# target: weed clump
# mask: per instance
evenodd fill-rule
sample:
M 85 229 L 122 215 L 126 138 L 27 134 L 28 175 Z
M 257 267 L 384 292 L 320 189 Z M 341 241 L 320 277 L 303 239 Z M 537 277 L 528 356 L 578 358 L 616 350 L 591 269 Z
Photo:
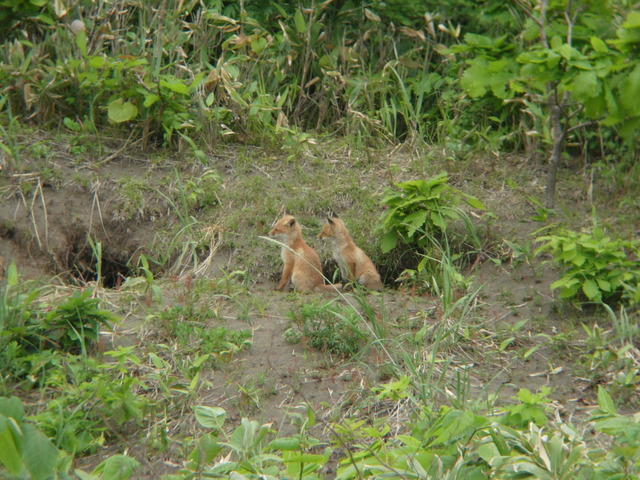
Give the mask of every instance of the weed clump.
M 365 333 L 360 329 L 358 316 L 352 309 L 344 310 L 332 308 L 332 302 L 320 305 L 313 303 L 304 305 L 297 311 L 289 311 L 288 316 L 294 325 L 285 333 L 285 339 L 292 343 L 303 341 L 313 349 L 344 357 L 352 357 L 358 353 L 366 338 Z

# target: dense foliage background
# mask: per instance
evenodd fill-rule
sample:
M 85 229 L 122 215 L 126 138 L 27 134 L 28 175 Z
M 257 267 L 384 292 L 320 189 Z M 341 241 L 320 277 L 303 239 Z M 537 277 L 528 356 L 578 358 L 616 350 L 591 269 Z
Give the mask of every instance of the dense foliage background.
M 480 1 L 454 0 L 447 2 L 399 0 L 362 2 L 332 1 L 313 3 L 258 1 L 124 1 L 110 2 L 22 0 L 3 2 L 0 11 L 3 66 L 1 71 L 3 115 L 44 125 L 62 124 L 74 131 L 97 132 L 106 125 L 115 125 L 150 144 L 176 145 L 184 143 L 195 149 L 222 141 L 291 143 L 309 141 L 309 135 L 343 135 L 357 143 L 422 141 L 445 144 L 459 154 L 471 148 L 499 151 L 527 150 L 531 155 L 539 153 L 555 167 L 566 152 L 589 161 L 637 162 L 634 135 L 640 122 L 640 66 L 637 55 L 640 38 L 640 14 L 632 1 Z

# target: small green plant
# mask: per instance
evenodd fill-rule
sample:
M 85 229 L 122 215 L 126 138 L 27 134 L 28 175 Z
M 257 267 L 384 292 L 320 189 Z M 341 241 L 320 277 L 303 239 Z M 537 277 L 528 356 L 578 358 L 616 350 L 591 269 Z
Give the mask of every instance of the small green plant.
M 161 290 L 155 281 L 154 275 L 149 266 L 149 262 L 144 254 L 141 254 L 138 260 L 138 267 L 143 274 L 146 285 L 145 294 L 149 295 L 152 294 L 157 300 L 161 301 L 162 297 L 162 292 Z
M 548 387 L 542 387 L 538 393 L 533 393 L 524 387 L 520 389 L 517 396 L 518 404 L 506 408 L 506 414 L 503 418 L 503 422 L 507 425 L 520 428 L 526 428 L 531 422 L 540 427 L 545 426 L 548 420 L 546 414 L 549 408 L 548 404 L 552 401 L 548 396 L 552 390 Z
M 204 329 L 196 328 L 196 338 L 200 338 L 200 351 L 210 353 L 216 358 L 224 361 L 229 359 L 234 355 L 252 345 L 252 334 L 250 330 L 246 330 L 235 331 L 223 326 Z
M 403 182 L 396 185 L 396 189 L 387 190 L 386 195 L 382 200 L 382 204 L 387 207 L 379 222 L 378 229 L 383 235 L 380 242 L 383 253 L 387 253 L 396 247 L 399 241 L 418 246 L 423 251 L 430 249 L 434 242 L 440 243 L 451 222 L 455 220 L 463 220 L 476 246 L 481 245 L 474 228 L 468 216 L 459 206 L 464 202 L 474 208 L 484 210 L 484 205 L 476 198 L 460 191 L 448 185 L 448 174 L 445 172 L 426 180 L 418 180 Z
M 612 439 L 612 448 L 608 449 L 606 457 L 600 463 L 600 468 L 603 473 L 611 474 L 619 471 L 618 478 L 638 478 L 640 474 L 640 463 L 638 457 L 640 450 L 640 415 L 636 414 L 627 416 L 617 413 L 615 404 L 611 396 L 603 387 L 598 386 L 598 409 L 592 412 L 591 420 L 594 424 L 596 431 L 609 435 Z
M 184 185 L 179 184 L 182 203 L 188 207 L 188 211 L 195 211 L 216 205 L 219 201 L 217 195 L 217 191 L 221 182 L 221 176 L 214 170 L 208 169 L 199 176 L 186 180 Z
M 62 349 L 69 351 L 80 350 L 86 356 L 88 348 L 97 342 L 101 327 L 112 328 L 112 323 L 119 323 L 119 318 L 111 312 L 99 308 L 99 300 L 95 298 L 90 298 L 93 292 L 93 288 L 88 288 L 83 291 L 75 291 L 67 301 L 48 312 L 44 319 L 47 339 Z
M 48 305 L 36 305 L 35 301 L 42 292 L 37 288 L 24 293 L 22 290 L 27 283 L 19 284 L 17 270 L 12 263 L 8 269 L 6 286 L 0 290 L 0 358 L 3 362 L 3 379 L 21 378 L 38 368 L 46 370 L 46 367 L 60 361 L 48 351 L 62 351 L 81 354 L 86 357 L 89 349 L 98 342 L 100 328 L 111 329 L 113 324 L 120 321 L 119 317 L 108 311 L 100 308 L 98 298 L 90 298 L 94 289 L 77 290 L 58 304 Z
M 303 340 L 313 349 L 347 357 L 357 354 L 365 340 L 366 336 L 359 326 L 361 319 L 352 308 L 342 309 L 332 308 L 332 302 L 323 304 L 307 303 L 298 310 L 289 312 L 288 316 L 300 333 Z M 289 330 L 285 337 L 290 341 L 298 337 Z
M 551 285 L 551 289 L 559 289 L 560 298 L 580 301 L 599 302 L 611 300 L 633 301 L 637 295 L 640 282 L 640 243 L 636 241 L 627 241 L 619 239 L 612 239 L 599 228 L 594 218 L 594 227 L 590 233 L 560 229 L 547 235 L 538 237 L 536 241 L 543 244 L 536 250 L 536 255 L 549 251 L 562 269 L 562 277 Z
M 528 265 L 535 277 L 535 269 L 532 262 L 535 256 L 531 241 L 527 241 L 522 244 L 505 240 L 504 242 L 510 251 L 511 262 L 514 267 L 524 264 Z
M 613 329 L 607 330 L 595 323 L 591 328 L 583 324 L 582 326 L 586 335 L 585 348 L 580 357 L 580 364 L 585 370 L 583 375 L 590 379 L 592 385 L 607 384 L 620 397 L 633 398 L 640 382 L 636 344 L 637 340 L 640 336 L 640 329 L 636 319 L 628 315 L 625 309 L 621 307 L 619 316 L 609 306 L 605 304 L 604 308 L 612 319 Z
M 405 269 L 398 280 L 413 289 L 431 292 L 449 301 L 454 288 L 466 288 L 465 280 L 456 267 L 455 263 L 460 263 L 470 245 L 472 250 L 478 251 L 481 247 L 481 242 L 467 213 L 461 208 L 461 204 L 465 203 L 474 208 L 485 209 L 479 200 L 448 185 L 448 174 L 442 173 L 427 180 L 410 181 L 397 184 L 397 189 L 387 189 L 387 195 L 381 200 L 387 209 L 378 222 L 377 229 L 382 235 L 380 242 L 382 252 L 387 253 L 394 249 L 401 242 L 415 253 L 421 259 L 414 268 Z M 463 222 L 468 235 L 460 235 L 452 228 L 452 224 L 457 221 Z

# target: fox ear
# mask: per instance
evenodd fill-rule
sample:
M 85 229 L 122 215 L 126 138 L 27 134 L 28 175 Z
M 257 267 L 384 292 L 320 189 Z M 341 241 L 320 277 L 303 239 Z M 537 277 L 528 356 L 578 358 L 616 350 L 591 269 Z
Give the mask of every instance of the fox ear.
M 296 221 L 295 218 L 293 218 L 286 223 L 286 226 L 291 226 L 295 225 Z
M 327 217 L 327 221 L 330 225 L 334 225 L 332 224 L 334 223 L 331 217 Z

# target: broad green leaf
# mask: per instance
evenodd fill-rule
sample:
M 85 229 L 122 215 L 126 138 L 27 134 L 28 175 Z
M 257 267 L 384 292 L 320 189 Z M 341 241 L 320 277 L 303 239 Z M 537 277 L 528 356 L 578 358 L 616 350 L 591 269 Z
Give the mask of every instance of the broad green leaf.
M 465 203 L 466 203 L 472 207 L 481 210 L 485 210 L 486 208 L 482 202 L 480 200 L 473 196 L 469 195 L 465 195 L 464 199 Z M 507 180 L 507 184 L 511 181 L 514 186 L 510 187 L 513 188 L 517 188 L 517 185 L 511 180 Z
M 306 30 L 306 23 L 304 19 L 304 17 L 300 9 L 297 9 L 294 15 L 294 21 L 295 27 L 298 33 L 304 33 Z
M 432 223 L 444 231 L 447 227 L 447 224 L 442 214 L 438 211 L 433 211 L 435 212 L 431 212 L 430 218 L 431 218 Z
M 81 131 L 82 128 L 80 124 L 74 120 L 68 117 L 64 117 L 63 120 L 63 124 L 68 128 L 73 131 L 77 132 Z
M 168 80 L 161 80 L 160 85 L 174 92 L 182 94 L 187 94 L 189 91 L 189 86 L 182 81 L 178 79 L 172 79 Z
M 478 34 L 471 33 L 467 33 L 464 37 L 464 41 L 468 44 L 474 46 L 485 48 L 492 50 L 501 43 L 503 43 L 505 36 L 495 39 L 491 37 Z
M 488 62 L 487 66 L 487 70 L 494 73 L 501 72 L 506 67 L 508 63 L 508 59 L 507 58 L 503 58 L 501 59 L 496 61 Z
M 217 438 L 213 435 L 204 435 L 199 438 L 197 442 L 197 448 L 194 449 L 189 457 L 190 460 L 195 462 L 199 465 L 202 465 L 206 463 L 211 463 L 223 447 L 219 443 Z
M 82 31 L 77 32 L 75 41 L 80 51 L 83 56 L 86 56 L 87 52 L 87 40 L 85 31 L 82 30 Z
M 490 73 L 487 68 L 486 62 L 487 61 L 481 58 L 470 61 L 471 66 L 465 70 L 461 78 L 460 83 L 463 89 L 473 98 L 478 98 L 485 95 L 491 82 Z
M 622 83 L 620 91 L 621 96 L 624 101 L 622 104 L 624 111 L 629 115 L 635 116 L 640 115 L 640 65 L 637 65 L 626 77 Z
M 7 275 L 7 285 L 11 287 L 17 285 L 18 281 L 18 277 L 17 268 L 15 262 L 11 262 L 7 270 L 6 277 Z
M 387 233 L 380 239 L 380 246 L 382 253 L 387 253 L 395 248 L 398 240 L 398 236 L 396 232 L 392 231 Z
M 606 280 L 599 278 L 598 277 L 597 281 L 599 288 L 604 292 L 611 292 L 612 290 L 612 286 L 610 282 Z
M 18 423 L 22 422 L 24 415 L 24 410 L 23 405 L 19 398 L 14 396 L 10 397 L 0 397 L 0 415 L 5 415 L 3 416 L 14 418 Z M 15 271 L 15 265 L 13 261 L 9 268 L 11 269 L 11 265 Z M 17 281 L 17 273 L 15 278 Z
M 269 443 L 268 447 L 275 450 L 287 451 L 291 451 L 299 449 L 301 445 L 301 439 L 297 437 L 283 437 L 275 439 Z
M 426 210 L 411 213 L 405 217 L 404 221 L 407 225 L 407 237 L 413 237 L 416 231 L 424 226 L 428 213 Z
M 640 28 L 640 12 L 631 12 L 627 17 L 622 26 L 627 29 Z
M 582 289 L 585 294 L 589 300 L 601 300 L 601 292 L 596 283 L 593 280 L 589 279 L 582 284 Z
M 139 466 L 139 462 L 135 459 L 126 455 L 119 454 L 111 456 L 99 465 L 96 468 L 92 473 L 102 473 L 101 480 L 127 480 L 131 477 L 135 469 Z
M 554 50 L 559 54 L 566 60 L 569 61 L 576 60 L 582 56 L 579 51 L 570 45 L 566 43 Z
M 267 45 L 267 41 L 264 37 L 260 37 L 258 38 L 257 38 L 251 42 L 251 50 L 259 56 Z
M 583 71 L 578 73 L 571 85 L 571 91 L 579 101 L 584 102 L 593 97 L 595 97 L 601 94 L 601 84 L 595 71 Z
M 326 69 L 333 67 L 333 63 L 332 58 L 328 55 L 324 54 L 326 55 L 321 56 L 319 60 L 318 59 L 318 64 L 321 68 Z
M 108 111 L 108 116 L 111 121 L 115 123 L 120 123 L 124 122 L 129 121 L 136 117 L 138 113 L 138 110 L 136 106 L 130 102 L 126 101 L 126 102 L 121 98 L 109 102 Z
M 601 410 L 607 413 L 612 414 L 616 413 L 615 405 L 611 397 L 607 391 L 600 385 L 598 388 L 598 404 Z
M 575 278 L 566 276 L 563 276 L 558 280 L 552 283 L 550 286 L 551 289 L 554 290 L 559 288 L 570 287 L 575 283 L 578 281 Z
M 24 437 L 23 458 L 25 467 L 30 472 L 32 480 L 43 480 L 52 478 L 58 459 L 60 453 L 50 440 L 39 430 L 33 425 L 27 424 L 23 426 Z
M 563 40 L 559 35 L 555 35 L 550 39 L 549 43 L 552 49 L 556 49 L 560 48 L 563 44 Z
M 548 53 L 546 60 L 546 67 L 551 70 L 551 69 L 555 69 L 558 65 L 562 57 L 560 55 L 553 51 L 550 50 L 546 53 Z
M 580 266 L 584 265 L 586 258 L 585 256 L 576 252 L 573 253 L 575 254 L 570 256 L 572 257 L 566 257 L 566 260 L 574 265 L 579 267 Z
M 637 134 L 640 128 L 640 116 L 628 118 L 618 124 L 616 128 L 619 134 L 625 141 L 629 142 L 633 140 Z
M 88 64 L 88 65 L 93 68 L 102 68 L 106 63 L 106 61 L 103 56 L 98 55 L 90 57 Z
M 226 411 L 222 408 L 218 407 L 200 406 L 195 406 L 193 409 L 197 420 L 199 424 L 207 428 L 220 429 L 223 425 L 226 419 Z
M 608 51 L 608 48 L 605 42 L 601 39 L 597 37 L 592 36 L 591 38 L 590 36 L 590 41 L 591 45 L 594 50 L 595 51 L 599 53 L 604 53 Z
M 22 469 L 22 458 L 20 450 L 20 441 L 16 439 L 16 428 L 19 432 L 19 428 L 14 419 L 0 414 L 0 461 L 12 475 L 18 475 Z
M 615 97 L 611 89 L 605 85 L 605 97 L 608 111 L 609 115 L 604 123 L 606 124 L 607 121 L 614 122 L 609 125 L 614 125 L 620 121 L 619 106 Z
M 150 107 L 158 101 L 160 100 L 160 96 L 156 94 L 147 94 L 145 97 L 143 105 L 146 109 Z
M 210 357 L 210 354 L 206 353 L 206 354 L 196 356 L 195 360 L 193 362 L 192 366 L 196 368 L 200 368 Z

